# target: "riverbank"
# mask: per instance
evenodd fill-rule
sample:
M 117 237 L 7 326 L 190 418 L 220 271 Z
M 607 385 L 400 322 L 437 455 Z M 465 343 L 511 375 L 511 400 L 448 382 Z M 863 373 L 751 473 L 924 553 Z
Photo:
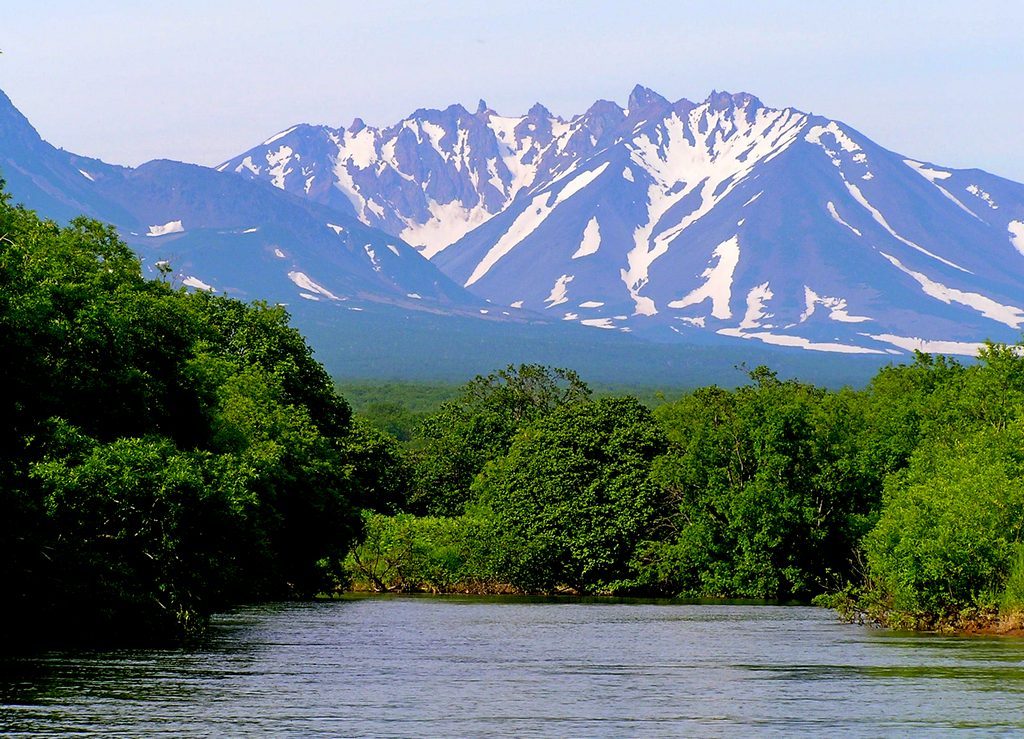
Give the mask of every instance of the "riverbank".
M 955 629 L 954 633 L 966 636 L 999 636 L 1020 638 L 1024 636 L 1024 612 L 1014 612 L 1010 614 L 1002 614 L 989 618 L 980 619 L 964 624 L 961 628 Z
M 959 636 L 991 636 L 1024 637 L 1024 609 L 1009 609 L 1002 612 L 994 607 L 983 609 L 966 609 L 954 615 L 938 616 L 926 614 L 910 614 L 879 604 L 870 592 L 866 593 L 859 588 L 849 587 L 840 592 L 818 596 L 813 601 L 814 605 L 834 610 L 843 622 L 872 626 L 893 631 L 904 631 Z
M 886 631 L 897 632 L 906 631 L 947 636 L 997 636 L 1024 639 L 1024 610 L 1001 614 L 995 611 L 962 613 L 954 619 L 936 619 L 922 618 L 915 621 L 903 615 L 866 609 L 843 593 L 820 596 L 808 602 L 784 602 L 728 598 L 689 598 L 667 597 L 663 594 L 647 594 L 612 592 L 582 593 L 570 587 L 559 587 L 550 592 L 537 592 L 527 591 L 507 583 L 479 581 L 452 583 L 442 586 L 425 583 L 406 583 L 388 588 L 379 587 L 366 580 L 357 580 L 340 596 L 407 595 L 432 596 L 509 597 L 509 603 L 524 597 L 553 598 L 587 601 L 651 602 L 729 606 L 738 604 L 786 606 L 811 606 L 834 612 L 839 620 L 848 623 L 873 627 Z

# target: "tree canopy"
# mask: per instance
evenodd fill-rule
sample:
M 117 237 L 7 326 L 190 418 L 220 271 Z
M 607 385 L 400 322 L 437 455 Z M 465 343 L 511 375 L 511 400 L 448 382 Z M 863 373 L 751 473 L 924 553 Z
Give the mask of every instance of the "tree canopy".
M 339 564 L 360 526 L 354 501 L 369 484 L 364 470 L 374 454 L 354 455 L 349 410 L 282 308 L 175 289 L 165 282 L 143 279 L 137 259 L 111 228 L 80 217 L 64 228 L 13 205 L 4 194 L 0 198 L 0 323 L 3 432 L 0 438 L 0 492 L 4 514 L 0 519 L 0 574 L 11 596 L 4 617 L 22 628 L 47 628 L 48 618 L 74 602 L 82 632 L 179 633 L 200 624 L 211 609 L 240 600 L 310 594 L 330 585 L 341 573 Z

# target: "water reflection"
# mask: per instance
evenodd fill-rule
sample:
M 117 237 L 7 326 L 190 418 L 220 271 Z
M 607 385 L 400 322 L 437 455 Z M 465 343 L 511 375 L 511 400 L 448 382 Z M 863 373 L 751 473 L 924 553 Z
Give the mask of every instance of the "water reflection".
M 796 607 L 571 601 L 564 599 L 360 598 L 328 602 L 255 607 L 218 617 L 206 642 L 187 649 L 54 652 L 0 662 L 0 733 L 38 735 L 74 732 L 117 735 L 163 734 L 384 735 L 412 736 L 714 735 L 743 733 L 944 734 L 955 729 L 1024 732 L 1024 640 L 896 634 L 840 624 L 826 611 Z

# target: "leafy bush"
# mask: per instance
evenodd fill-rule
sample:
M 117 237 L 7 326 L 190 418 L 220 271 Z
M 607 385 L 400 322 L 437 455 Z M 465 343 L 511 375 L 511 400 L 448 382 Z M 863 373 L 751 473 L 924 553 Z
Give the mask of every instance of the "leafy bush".
M 508 455 L 488 468 L 478 486 L 481 499 L 493 512 L 502 537 L 501 568 L 510 582 L 526 590 L 549 590 L 564 584 L 584 593 L 626 587 L 633 577 L 629 564 L 638 543 L 654 536 L 653 527 L 663 506 L 659 489 L 649 480 L 651 461 L 665 449 L 666 441 L 649 410 L 633 398 L 607 398 L 560 407 L 516 435 Z
M 956 622 L 962 614 L 995 607 L 1008 587 L 1017 587 L 1009 577 L 1020 556 L 1019 543 L 1024 532 L 1024 455 L 1021 451 L 1022 434 L 982 431 L 962 441 L 926 444 L 916 452 L 906 473 L 889 478 L 880 520 L 864 541 L 871 582 L 883 611 L 881 620 L 900 625 L 930 625 Z
M 454 590 L 473 592 L 487 592 L 503 588 L 495 576 L 493 564 L 493 530 L 491 522 L 480 515 L 465 515 L 458 517 L 419 517 L 408 514 L 388 516 L 368 512 L 364 514 L 365 538 L 350 554 L 346 566 L 354 582 L 363 587 L 379 591 L 402 592 L 450 592 Z

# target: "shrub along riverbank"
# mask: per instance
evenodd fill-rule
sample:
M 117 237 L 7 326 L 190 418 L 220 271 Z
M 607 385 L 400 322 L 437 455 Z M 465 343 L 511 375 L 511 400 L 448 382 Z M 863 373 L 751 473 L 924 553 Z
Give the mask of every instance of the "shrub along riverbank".
M 697 389 L 652 410 L 631 396 L 597 398 L 575 372 L 523 364 L 472 380 L 432 412 L 395 406 L 354 417 L 281 308 L 190 292 L 142 277 L 137 259 L 110 228 L 83 218 L 62 228 L 0 198 L 0 326 L 4 424 L 0 433 L 0 573 L 5 591 L 2 632 L 7 643 L 175 638 L 200 630 L 210 612 L 238 603 L 332 592 L 349 586 L 391 591 L 562 592 L 801 600 L 825 596 L 854 617 L 914 628 L 961 627 L 1018 618 L 1024 604 L 1024 363 L 1020 347 L 987 346 L 974 365 L 919 354 L 911 365 L 886 368 L 864 390 L 827 391 L 755 368 L 746 387 Z

